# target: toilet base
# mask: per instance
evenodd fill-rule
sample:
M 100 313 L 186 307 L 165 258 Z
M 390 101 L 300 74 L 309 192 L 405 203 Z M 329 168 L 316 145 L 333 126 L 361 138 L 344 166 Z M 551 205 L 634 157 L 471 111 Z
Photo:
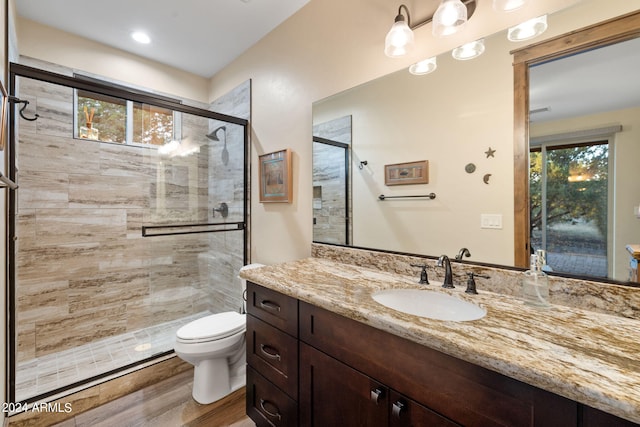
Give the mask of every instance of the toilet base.
M 209 404 L 219 400 L 246 385 L 246 375 L 244 369 L 239 369 L 237 373 L 230 377 L 229 372 L 229 366 L 226 357 L 221 359 L 203 360 L 195 366 L 193 388 L 192 395 L 195 401 L 201 404 Z

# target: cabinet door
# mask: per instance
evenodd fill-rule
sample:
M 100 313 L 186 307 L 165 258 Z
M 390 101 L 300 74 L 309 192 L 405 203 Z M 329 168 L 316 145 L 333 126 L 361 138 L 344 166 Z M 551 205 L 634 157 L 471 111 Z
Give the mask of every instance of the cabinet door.
M 460 425 L 416 402 L 401 395 L 395 391 L 391 390 L 390 395 L 391 410 L 389 427 L 459 427 Z
M 249 366 L 248 365 L 247 370 L 246 397 L 246 410 L 248 415 L 255 423 L 257 427 L 294 427 L 298 426 L 298 416 L 297 403 L 283 392 Z
M 375 427 L 388 425 L 388 389 L 370 378 L 315 349 L 301 342 L 300 347 L 300 377 L 299 396 L 300 426 L 306 426 Z
M 629 427 L 638 426 L 638 424 L 616 417 L 612 415 L 585 405 L 581 407 L 582 411 L 582 420 L 581 427 Z

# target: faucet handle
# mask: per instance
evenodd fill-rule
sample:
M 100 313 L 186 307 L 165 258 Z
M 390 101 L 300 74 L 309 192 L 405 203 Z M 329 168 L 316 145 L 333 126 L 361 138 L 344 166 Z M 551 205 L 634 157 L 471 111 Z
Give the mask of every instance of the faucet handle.
M 429 284 L 428 275 L 426 270 L 427 266 L 426 264 L 409 264 L 413 267 L 418 267 L 422 269 L 420 274 L 420 278 L 419 283 L 422 284 Z
M 486 279 L 490 278 L 489 276 L 483 275 L 473 272 L 467 272 L 468 279 L 467 280 L 467 288 L 464 293 L 473 294 L 478 294 L 477 290 L 476 289 L 475 277 L 485 278 Z

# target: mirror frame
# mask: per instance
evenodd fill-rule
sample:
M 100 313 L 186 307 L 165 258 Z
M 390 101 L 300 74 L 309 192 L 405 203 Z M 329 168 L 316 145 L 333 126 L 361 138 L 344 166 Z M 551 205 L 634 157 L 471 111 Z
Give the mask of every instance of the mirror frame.
M 529 67 L 533 65 L 589 50 L 640 37 L 640 11 L 636 11 L 567 33 L 511 52 L 513 56 L 514 87 L 514 266 L 526 268 L 529 264 L 530 246 L 529 224 L 530 220 L 529 173 Z

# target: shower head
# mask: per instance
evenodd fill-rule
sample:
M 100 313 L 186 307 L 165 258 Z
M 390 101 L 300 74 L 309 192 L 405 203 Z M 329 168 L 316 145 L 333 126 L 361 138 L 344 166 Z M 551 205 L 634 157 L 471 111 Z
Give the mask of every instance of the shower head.
M 205 136 L 211 140 L 216 141 L 220 141 L 220 140 L 217 136 L 217 132 L 222 129 L 224 133 L 225 131 L 226 133 L 226 126 L 220 126 Z

